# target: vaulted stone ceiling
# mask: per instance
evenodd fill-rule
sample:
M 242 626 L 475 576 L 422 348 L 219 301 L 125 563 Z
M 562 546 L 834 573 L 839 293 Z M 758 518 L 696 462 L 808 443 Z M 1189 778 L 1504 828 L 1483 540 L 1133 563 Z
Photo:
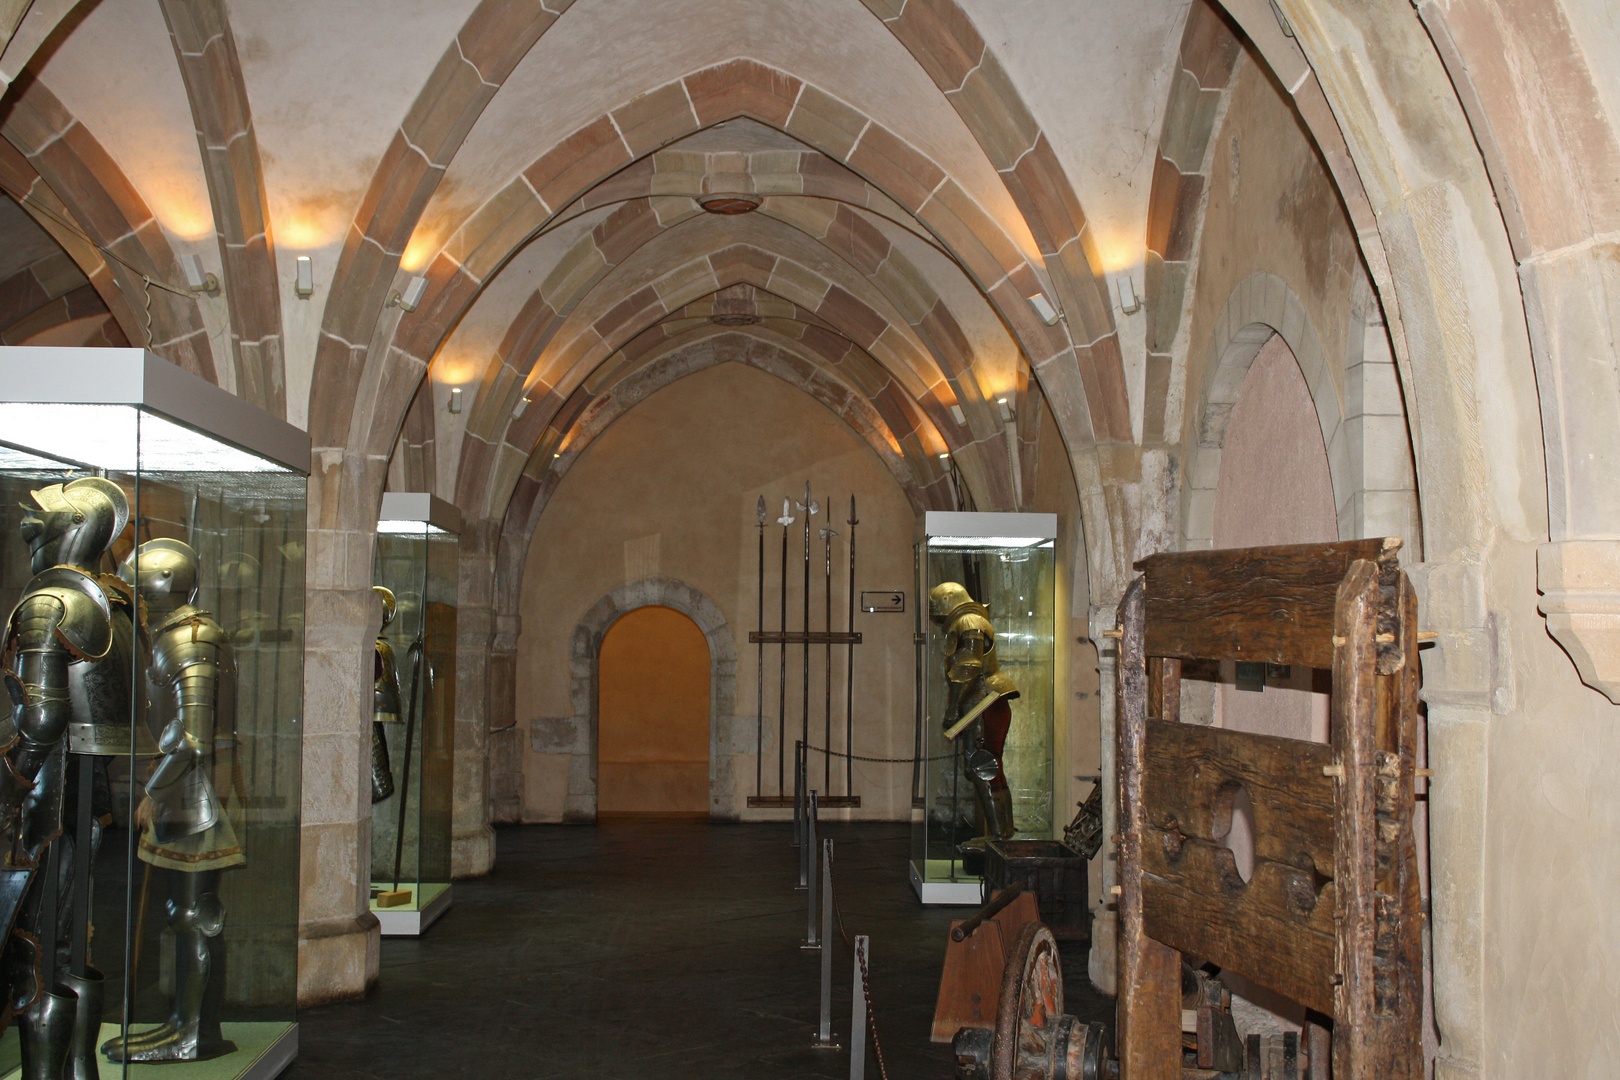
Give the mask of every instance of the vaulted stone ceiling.
M 620 0 L 285 4 L 212 0 L 59 2 L 28 5 L 0 59 L 6 83 L 0 237 L 10 250 L 0 304 L 29 335 L 56 318 L 79 334 L 141 342 L 309 429 L 318 448 L 391 468 L 394 485 L 433 488 L 491 527 L 533 521 L 550 489 L 600 427 L 659 384 L 725 358 L 754 364 L 806 390 L 841 415 L 877 450 L 918 509 L 953 504 L 944 453 L 981 509 L 1026 506 L 1043 389 L 1085 488 L 1107 485 L 1094 446 L 1140 441 L 1143 331 L 1116 308 L 1108 274 L 1141 274 L 1160 117 L 1178 62 L 1186 4 L 850 0 Z M 192 255 L 226 284 L 216 295 L 190 294 L 180 259 Z M 366 482 L 342 520 L 323 524 L 360 529 L 380 483 Z M 705 212 L 701 201 L 714 194 L 748 196 L 732 215 Z M 420 307 L 390 303 L 419 276 L 428 282 Z M 298 257 L 312 260 L 313 295 L 295 291 Z M 1039 293 L 1064 316 L 1047 325 L 1027 299 Z

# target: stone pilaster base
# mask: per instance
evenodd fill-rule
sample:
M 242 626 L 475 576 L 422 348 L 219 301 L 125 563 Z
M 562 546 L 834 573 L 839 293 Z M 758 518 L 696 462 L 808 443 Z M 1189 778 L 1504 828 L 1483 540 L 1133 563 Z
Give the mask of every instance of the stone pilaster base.
M 372 913 L 367 911 L 353 918 L 301 924 L 298 945 L 298 1006 L 305 1007 L 363 997 L 378 981 L 380 961 L 380 924 Z

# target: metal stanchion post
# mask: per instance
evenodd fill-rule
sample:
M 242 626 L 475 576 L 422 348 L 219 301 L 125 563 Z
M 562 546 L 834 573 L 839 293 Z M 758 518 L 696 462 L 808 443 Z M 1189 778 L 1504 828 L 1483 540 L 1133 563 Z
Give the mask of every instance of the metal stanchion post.
M 831 1013 L 832 947 L 823 947 L 821 952 L 820 1013 L 818 1034 L 811 1044 L 813 1049 L 838 1049 L 840 1045 L 832 1040 Z M 833 839 L 826 839 L 821 850 L 822 871 L 821 876 L 823 897 L 822 904 L 821 934 L 824 941 L 831 937 L 834 899 L 832 873 Z
M 815 877 L 816 839 L 816 821 L 818 806 L 818 792 L 812 791 L 808 795 L 806 824 L 807 828 L 807 842 L 804 848 L 805 856 L 808 861 L 809 877 Z M 822 948 L 822 939 L 818 936 L 817 919 L 817 889 L 807 887 L 808 907 L 807 932 L 806 940 L 801 944 L 801 948 L 807 950 L 816 950 Z
M 850 1058 L 850 1080 L 864 1080 L 866 1045 L 867 1014 L 863 968 L 868 964 L 869 950 L 869 936 L 857 935 L 854 940 L 854 953 Z
M 800 867 L 799 880 L 796 889 L 815 891 L 811 887 L 814 875 L 815 859 L 815 834 L 816 792 L 810 792 L 806 795 L 802 829 L 804 834 L 801 844 L 799 857 Z

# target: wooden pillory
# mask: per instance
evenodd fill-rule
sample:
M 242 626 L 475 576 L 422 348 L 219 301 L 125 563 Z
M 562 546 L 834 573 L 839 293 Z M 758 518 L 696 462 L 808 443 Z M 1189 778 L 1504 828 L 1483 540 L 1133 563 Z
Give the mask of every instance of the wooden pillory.
M 1418 674 L 1415 596 L 1395 557 L 1401 541 L 1373 539 L 1328 544 L 1155 555 L 1143 560 L 1119 608 L 1120 915 L 1118 1045 L 1123 1080 L 1182 1080 L 1182 958 L 1216 964 L 1331 1018 L 1334 1080 L 1417 1080 L 1421 1075 L 1421 909 L 1413 828 Z M 1323 744 L 1179 723 L 1181 665 L 1184 658 L 1295 664 L 1332 670 L 1331 743 Z M 1224 842 L 1240 787 L 1252 802 L 1256 867 L 1246 883 Z

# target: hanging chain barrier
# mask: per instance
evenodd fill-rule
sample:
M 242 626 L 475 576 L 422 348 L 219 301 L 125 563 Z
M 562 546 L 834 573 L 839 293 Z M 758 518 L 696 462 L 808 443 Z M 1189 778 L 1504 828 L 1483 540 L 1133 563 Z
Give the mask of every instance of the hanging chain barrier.
M 857 950 L 854 941 L 846 930 L 838 894 L 835 858 L 830 844 L 826 856 L 830 906 L 845 948 L 850 951 L 859 969 L 864 1010 L 855 1005 L 851 1012 L 858 1020 L 860 1012 L 864 1011 L 865 1025 L 870 1034 L 881 1080 L 888 1080 L 885 1061 L 878 1032 L 875 1007 L 870 993 L 870 974 L 866 948 Z M 864 1070 L 864 1061 L 856 1062 L 853 1058 L 854 1036 L 852 1032 L 851 1077 L 860 1077 Z

